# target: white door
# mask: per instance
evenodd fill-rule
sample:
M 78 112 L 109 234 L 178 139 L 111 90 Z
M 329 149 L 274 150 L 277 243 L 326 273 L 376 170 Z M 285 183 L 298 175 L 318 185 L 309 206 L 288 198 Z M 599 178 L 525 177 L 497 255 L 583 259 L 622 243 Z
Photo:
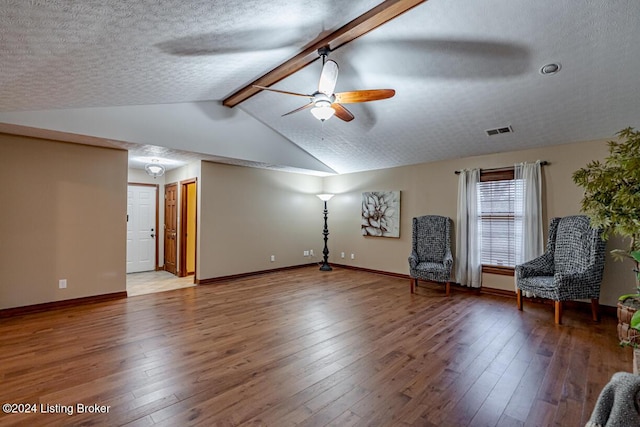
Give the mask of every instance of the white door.
M 156 226 L 156 186 L 146 186 L 128 185 L 128 191 L 127 214 L 127 273 L 147 271 L 155 270 L 156 262 L 156 243 L 155 239 L 157 235 Z

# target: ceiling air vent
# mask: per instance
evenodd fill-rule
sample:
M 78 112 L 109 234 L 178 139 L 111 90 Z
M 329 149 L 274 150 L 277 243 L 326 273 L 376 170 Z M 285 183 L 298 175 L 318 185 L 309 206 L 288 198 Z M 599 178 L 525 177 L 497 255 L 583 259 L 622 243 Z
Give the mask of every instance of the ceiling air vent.
M 488 136 L 490 136 L 507 133 L 512 133 L 513 131 L 512 127 L 510 126 L 506 126 L 508 127 L 503 127 L 499 128 L 491 129 L 485 131 Z

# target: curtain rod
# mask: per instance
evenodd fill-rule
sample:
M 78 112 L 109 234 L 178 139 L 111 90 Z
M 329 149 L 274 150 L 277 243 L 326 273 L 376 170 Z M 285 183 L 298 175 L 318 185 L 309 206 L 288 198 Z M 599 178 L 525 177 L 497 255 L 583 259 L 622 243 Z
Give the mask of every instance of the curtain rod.
M 507 170 L 511 169 L 513 167 L 502 167 L 502 168 L 482 169 L 481 168 L 481 172 L 491 172 Z M 543 166 L 549 165 L 549 162 L 547 161 L 542 161 L 541 160 L 540 165 Z M 458 175 L 461 173 L 459 172 L 461 171 L 457 170 L 453 172 Z

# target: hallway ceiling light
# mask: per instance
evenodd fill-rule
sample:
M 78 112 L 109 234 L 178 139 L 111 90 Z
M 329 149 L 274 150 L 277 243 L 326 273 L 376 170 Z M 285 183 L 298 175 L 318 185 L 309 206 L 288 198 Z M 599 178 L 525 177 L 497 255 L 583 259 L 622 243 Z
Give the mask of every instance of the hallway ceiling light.
M 156 178 L 163 175 L 165 171 L 165 167 L 161 165 L 157 159 L 153 159 L 152 162 L 145 165 L 145 169 L 148 175 L 153 176 L 151 177 Z

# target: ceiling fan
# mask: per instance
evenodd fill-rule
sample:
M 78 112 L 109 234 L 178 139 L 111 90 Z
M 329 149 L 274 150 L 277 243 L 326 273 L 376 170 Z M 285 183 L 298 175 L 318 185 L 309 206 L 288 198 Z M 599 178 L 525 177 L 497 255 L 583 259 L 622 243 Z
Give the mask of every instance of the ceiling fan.
M 334 93 L 338 75 L 338 65 L 335 61 L 327 59 L 330 49 L 326 47 L 318 49 L 318 54 L 322 57 L 323 65 L 318 86 L 318 90 L 312 94 L 304 94 L 274 89 L 262 86 L 253 85 L 253 87 L 269 91 L 290 95 L 309 98 L 310 102 L 305 105 L 287 113 L 283 114 L 283 116 L 289 115 L 303 110 L 311 108 L 311 113 L 319 120 L 324 121 L 330 118 L 334 115 L 344 121 L 348 122 L 354 119 L 354 115 L 341 104 L 366 102 L 392 98 L 395 94 L 395 90 L 391 89 L 380 89 L 362 90 Z

